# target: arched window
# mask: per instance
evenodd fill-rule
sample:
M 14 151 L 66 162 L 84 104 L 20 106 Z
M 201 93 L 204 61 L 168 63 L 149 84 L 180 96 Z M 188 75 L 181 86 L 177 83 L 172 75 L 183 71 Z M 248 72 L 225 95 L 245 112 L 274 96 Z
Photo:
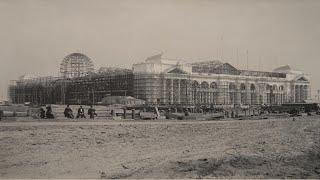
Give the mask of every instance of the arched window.
M 229 95 L 230 99 L 229 97 L 230 101 L 230 104 L 235 104 L 236 102 L 236 94 L 237 96 L 236 91 L 236 85 L 234 83 L 230 83 L 229 86 Z
M 209 100 L 209 91 L 208 93 L 209 88 L 209 84 L 205 81 L 203 81 L 200 86 L 201 86 L 200 99 L 201 104 L 208 104 Z
M 210 84 L 210 88 L 215 89 L 217 89 L 217 83 L 213 82 Z
M 198 104 L 199 102 L 199 93 L 198 91 L 199 87 L 199 83 L 197 81 L 193 81 L 192 84 L 192 89 L 191 94 L 192 94 L 191 98 L 192 96 L 192 101 L 194 104 Z
M 268 84 L 266 86 L 266 90 L 268 91 L 272 90 L 272 86 Z
M 277 85 L 273 85 L 273 90 L 276 91 L 278 90 Z
M 209 87 L 209 84 L 205 81 L 201 83 L 201 88 L 206 89 L 210 88 Z
M 280 87 L 279 85 L 279 90 L 282 91 L 284 90 L 284 86 L 282 84 Z
M 216 82 L 212 82 L 211 84 L 210 82 L 210 87 L 212 91 L 211 94 L 210 99 L 210 103 L 213 104 L 217 104 L 218 102 L 218 86 Z
M 250 85 L 251 97 L 251 104 L 257 104 L 257 95 L 255 91 L 256 91 L 256 88 L 254 84 L 252 84 Z
M 241 92 L 240 99 L 240 103 L 243 104 L 247 104 L 247 98 L 246 89 L 246 85 L 243 83 L 241 83 L 240 88 Z
M 234 83 L 230 83 L 229 86 L 229 90 L 235 90 L 236 89 L 236 85 Z
M 256 89 L 255 85 L 253 84 L 251 84 L 250 89 L 251 91 L 255 91 Z
M 193 81 L 192 86 L 194 88 L 198 88 L 199 87 L 199 83 L 197 81 Z
M 240 90 L 243 91 L 247 90 L 246 89 L 246 87 L 244 83 L 243 82 L 240 86 Z

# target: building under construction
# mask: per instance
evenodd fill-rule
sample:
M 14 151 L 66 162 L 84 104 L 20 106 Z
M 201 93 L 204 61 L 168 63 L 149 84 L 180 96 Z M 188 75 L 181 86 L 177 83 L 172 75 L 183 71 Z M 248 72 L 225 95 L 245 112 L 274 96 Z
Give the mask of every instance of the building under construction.
M 309 76 L 301 72 L 293 70 L 288 66 L 284 66 L 276 69 L 272 72 L 253 71 L 237 69 L 228 63 L 224 63 L 215 60 L 202 62 L 188 63 L 178 60 L 172 60 L 162 57 L 162 53 L 148 58 L 144 62 L 138 63 L 133 65 L 132 69 L 110 68 L 101 68 L 97 71 L 94 71 L 93 63 L 89 57 L 79 53 L 74 53 L 69 55 L 62 61 L 60 70 L 61 74 L 60 77 L 22 77 L 18 80 L 13 82 L 9 88 L 9 95 L 13 103 L 23 103 L 28 102 L 38 104 L 98 104 L 103 98 L 111 96 L 130 96 L 144 100 L 148 104 L 152 105 L 175 106 L 181 106 L 250 105 L 294 103 L 298 103 L 310 98 L 310 81 Z
M 97 71 L 95 73 L 92 60 L 83 54 L 77 53 L 73 53 L 64 58 L 60 66 L 60 77 L 45 77 L 23 76 L 18 79 L 19 80 L 12 81 L 9 87 L 9 96 L 12 102 L 12 103 L 21 104 L 28 102 L 34 104 L 98 104 L 104 97 L 113 96 L 133 96 L 133 72 L 129 69 L 118 68 L 102 67 Z
M 144 62 L 133 65 L 134 79 L 135 79 L 134 88 L 134 95 L 138 98 L 144 99 L 149 103 L 155 104 L 172 105 L 250 105 L 272 104 L 297 103 L 310 98 L 310 85 L 309 76 L 297 71 L 292 70 L 289 66 L 284 66 L 276 69 L 272 72 L 251 71 L 247 70 L 240 70 L 227 63 L 223 63 L 219 61 L 210 61 L 191 63 L 186 63 L 182 61 L 173 60 L 162 58 L 162 54 L 147 58 Z

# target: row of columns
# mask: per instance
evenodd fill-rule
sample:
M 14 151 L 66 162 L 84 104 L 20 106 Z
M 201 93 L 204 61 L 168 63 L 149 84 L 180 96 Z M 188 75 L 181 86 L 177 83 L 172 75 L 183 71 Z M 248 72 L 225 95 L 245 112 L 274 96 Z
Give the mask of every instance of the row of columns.
M 299 103 L 303 102 L 304 100 L 308 99 L 308 92 L 309 90 L 307 85 L 294 85 L 294 102 Z
M 280 104 L 288 102 L 288 98 L 286 90 L 283 86 L 281 88 L 276 86 L 268 89 L 266 84 L 260 84 L 240 83 L 245 85 L 245 89 L 241 89 L 241 87 L 237 87 L 235 83 L 231 83 L 225 82 L 216 84 L 216 87 L 211 87 L 206 81 L 206 88 L 201 87 L 201 84 L 192 84 L 190 80 L 184 79 L 164 79 L 163 83 L 162 104 L 201 104 L 205 105 L 216 104 Z M 307 91 L 303 89 L 303 93 L 299 92 L 296 98 L 297 100 L 306 99 L 307 95 Z M 296 95 L 298 91 L 295 91 Z

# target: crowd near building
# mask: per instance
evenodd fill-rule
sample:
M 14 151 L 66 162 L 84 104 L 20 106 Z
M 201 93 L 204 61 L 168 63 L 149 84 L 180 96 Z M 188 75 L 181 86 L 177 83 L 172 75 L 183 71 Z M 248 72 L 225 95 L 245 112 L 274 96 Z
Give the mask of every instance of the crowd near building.
M 139 99 L 144 100 L 146 104 L 155 105 L 197 106 L 232 105 L 271 105 L 289 103 L 300 103 L 310 98 L 310 77 L 302 72 L 294 70 L 288 66 L 284 66 L 277 68 L 271 72 L 244 70 L 238 69 L 230 64 L 215 60 L 190 63 L 182 60 L 174 60 L 166 58 L 161 54 L 150 57 L 141 63 L 133 64 L 132 69 L 102 67 L 96 71 L 94 69 L 93 61 L 85 55 L 80 53 L 73 53 L 64 58 L 60 66 L 60 77 L 36 77 L 24 75 L 17 80 L 11 82 L 9 89 L 9 96 L 12 102 L 19 104 L 27 102 L 35 104 L 97 104 L 101 103 L 103 99 L 112 96 L 129 96 Z

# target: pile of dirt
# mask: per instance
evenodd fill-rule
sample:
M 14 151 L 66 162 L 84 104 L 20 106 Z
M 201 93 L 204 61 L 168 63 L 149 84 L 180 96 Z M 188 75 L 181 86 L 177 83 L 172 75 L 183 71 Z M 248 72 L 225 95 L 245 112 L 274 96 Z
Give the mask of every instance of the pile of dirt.
M 176 161 L 173 166 L 174 172 L 183 176 L 194 178 L 231 178 L 235 177 L 268 178 L 297 178 L 301 179 L 312 178 L 316 179 L 320 178 L 320 147 L 318 142 L 306 152 L 300 155 L 291 157 L 271 158 L 259 156 L 235 155 L 218 159 L 213 158 L 209 159 L 205 158 L 193 160 L 189 160 L 184 162 Z

